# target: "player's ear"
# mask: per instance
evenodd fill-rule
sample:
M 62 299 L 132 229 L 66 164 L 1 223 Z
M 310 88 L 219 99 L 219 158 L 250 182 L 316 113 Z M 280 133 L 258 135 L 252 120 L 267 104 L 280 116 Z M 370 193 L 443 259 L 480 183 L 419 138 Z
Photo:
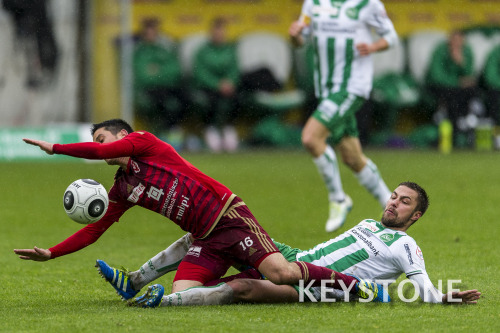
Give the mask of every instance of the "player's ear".
M 416 211 L 415 213 L 414 211 L 412 218 L 411 216 L 411 220 L 415 222 L 422 216 L 422 212 L 420 211 Z
M 129 134 L 127 130 L 123 129 L 121 130 L 120 131 L 117 136 L 120 140 L 121 139 Z

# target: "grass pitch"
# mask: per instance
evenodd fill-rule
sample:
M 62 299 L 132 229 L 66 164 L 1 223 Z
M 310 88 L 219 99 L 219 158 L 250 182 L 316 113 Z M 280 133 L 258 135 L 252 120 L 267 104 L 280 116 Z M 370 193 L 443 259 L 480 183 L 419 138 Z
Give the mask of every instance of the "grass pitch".
M 431 204 L 427 214 L 409 230 L 423 251 L 427 270 L 434 284 L 439 280 L 461 280 L 460 289 L 478 289 L 484 294 L 476 306 L 449 306 L 402 302 L 397 299 L 395 290 L 390 291 L 394 302 L 390 304 L 343 304 L 339 303 L 268 305 L 241 304 L 237 305 L 165 308 L 151 310 L 128 308 L 98 275 L 94 267 L 95 259 L 102 259 L 113 265 L 135 269 L 184 234 L 177 226 L 158 215 L 139 208 L 129 211 L 94 244 L 81 251 L 44 263 L 22 261 L 13 254 L 13 248 L 51 247 L 82 227 L 66 217 L 62 205 L 63 192 L 70 182 L 79 178 L 92 178 L 110 187 L 115 169 L 102 163 L 62 162 L 32 162 L 0 163 L 2 186 L 0 193 L 0 268 L 0 332 L 100 332 L 109 331 L 164 332 L 235 332 L 258 331 L 274 332 L 391 331 L 471 331 L 500 332 L 500 309 L 498 279 L 500 255 L 498 216 L 499 209 L 500 153 L 457 152 L 447 156 L 432 152 L 400 151 L 368 151 L 391 189 L 401 181 L 412 180 L 422 185 L 429 192 Z M 312 162 L 305 152 L 248 152 L 232 155 L 191 154 L 184 156 L 209 175 L 225 183 L 245 201 L 259 221 L 272 237 L 295 247 L 309 248 L 351 227 L 364 218 L 379 218 L 382 210 L 345 167 L 341 166 L 344 188 L 354 200 L 354 206 L 344 227 L 334 234 L 325 234 L 324 227 L 327 215 L 326 191 Z M 174 273 L 170 273 L 158 281 L 169 288 Z

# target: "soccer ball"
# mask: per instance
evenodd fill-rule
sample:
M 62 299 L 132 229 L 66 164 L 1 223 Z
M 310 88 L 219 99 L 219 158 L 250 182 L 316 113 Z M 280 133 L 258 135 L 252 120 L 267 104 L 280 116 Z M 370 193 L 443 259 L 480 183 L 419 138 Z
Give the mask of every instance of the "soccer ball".
M 69 185 L 64 194 L 63 201 L 64 208 L 67 214 L 72 220 L 81 224 L 89 224 L 98 221 L 106 212 L 109 202 L 106 189 L 99 183 L 91 179 L 78 179 Z

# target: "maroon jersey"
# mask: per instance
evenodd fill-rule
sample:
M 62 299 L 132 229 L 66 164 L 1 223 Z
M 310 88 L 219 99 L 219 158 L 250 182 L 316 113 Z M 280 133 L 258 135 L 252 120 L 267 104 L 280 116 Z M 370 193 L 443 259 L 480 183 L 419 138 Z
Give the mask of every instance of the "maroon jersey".
M 118 221 L 122 214 L 131 207 L 137 205 L 156 212 L 170 219 L 184 230 L 192 233 L 195 238 L 202 238 L 208 235 L 229 205 L 235 196 L 227 187 L 204 174 L 183 158 L 168 144 L 160 140 L 150 133 L 142 131 L 132 133 L 117 141 L 103 144 L 92 142 L 61 145 L 56 144 L 53 149 L 55 153 L 91 159 L 104 159 L 128 156 L 130 157 L 126 170 L 119 169 L 115 176 L 115 182 L 109 193 L 110 204 L 106 213 L 100 221 L 86 226 L 65 241 L 51 248 L 52 258 L 76 251 L 94 242 L 114 222 Z
M 119 169 L 115 177 L 115 183 L 109 193 L 110 201 L 122 202 L 126 206 L 138 205 L 158 213 L 170 219 L 184 230 L 192 233 L 195 238 L 201 238 L 207 235 L 214 223 L 219 219 L 221 214 L 232 194 L 227 188 L 221 193 L 213 193 L 210 187 L 206 186 L 200 179 L 196 179 L 196 172 L 189 175 L 178 171 L 164 164 L 159 164 L 152 161 L 143 160 L 132 157 L 129 161 L 127 172 Z

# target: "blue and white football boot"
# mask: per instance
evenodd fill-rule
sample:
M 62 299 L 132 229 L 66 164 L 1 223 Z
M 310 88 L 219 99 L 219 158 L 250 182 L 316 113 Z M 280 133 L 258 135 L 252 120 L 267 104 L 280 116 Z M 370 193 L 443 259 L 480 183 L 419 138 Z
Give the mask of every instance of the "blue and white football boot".
M 147 308 L 155 308 L 160 306 L 164 293 L 164 287 L 158 283 L 153 285 L 149 286 L 147 292 L 141 296 L 140 296 L 129 302 L 129 305 L 138 307 Z
M 370 299 L 371 297 L 371 302 L 375 302 L 388 303 L 391 301 L 390 297 L 387 291 L 383 287 L 382 285 L 368 280 L 363 280 L 356 277 L 356 276 L 351 275 L 358 280 L 354 287 L 357 295 L 361 298 L 366 299 Z
M 97 260 L 95 266 L 102 277 L 113 286 L 119 296 L 124 300 L 130 299 L 136 295 L 139 291 L 134 290 L 128 275 L 127 271 L 114 268 L 110 266 L 102 260 Z

